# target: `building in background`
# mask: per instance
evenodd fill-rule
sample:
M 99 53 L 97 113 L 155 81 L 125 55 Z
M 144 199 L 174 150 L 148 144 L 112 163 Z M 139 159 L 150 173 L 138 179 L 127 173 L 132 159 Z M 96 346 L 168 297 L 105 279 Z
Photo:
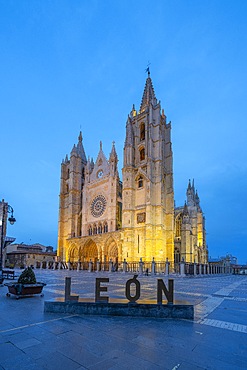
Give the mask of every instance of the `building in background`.
M 13 244 L 9 245 L 6 249 L 6 254 L 5 267 L 14 268 L 19 268 L 17 267 L 24 268 L 30 266 L 37 268 L 48 268 L 53 266 L 53 263 L 56 259 L 56 252 L 53 252 L 53 247 L 49 246 L 45 246 L 37 243 L 35 244 L 29 245 L 21 243 L 22 244 Z
M 171 122 L 168 122 L 160 102 L 156 98 L 149 70 L 139 110 L 136 110 L 134 105 L 127 119 L 122 176 L 121 183 L 118 168 L 118 158 L 115 147 L 114 142 L 109 157 L 104 154 L 101 141 L 96 162 L 86 156 L 82 141 L 81 131 L 78 140 L 78 144 L 73 147 L 69 158 L 67 154 L 61 165 L 61 173 L 58 236 L 58 256 L 61 262 L 82 262 L 95 261 L 107 262 L 111 260 L 115 263 L 125 259 L 130 262 L 145 261 L 163 261 L 167 259 L 178 263 L 183 259 L 187 262 L 207 263 L 208 255 L 206 243 L 205 222 L 198 195 L 193 182 L 189 182 L 187 190 L 187 199 L 184 206 L 175 208 L 174 203 L 173 172 L 173 156 L 171 138 Z

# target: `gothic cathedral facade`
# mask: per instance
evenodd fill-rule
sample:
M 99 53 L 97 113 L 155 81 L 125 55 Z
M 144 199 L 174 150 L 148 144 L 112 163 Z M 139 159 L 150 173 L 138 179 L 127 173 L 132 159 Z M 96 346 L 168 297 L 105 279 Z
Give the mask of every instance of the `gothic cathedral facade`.
M 101 141 L 98 156 L 95 162 L 91 159 L 86 157 L 83 145 L 81 131 L 78 140 L 78 144 L 73 147 L 70 157 L 66 156 L 61 165 L 61 173 L 58 236 L 58 258 L 64 262 L 94 262 L 98 261 L 106 263 L 111 260 L 115 263 L 125 260 L 129 262 L 137 262 L 141 259 L 148 262 L 154 260 L 163 262 L 167 259 L 171 262 L 177 263 L 183 260 L 189 262 L 207 263 L 208 256 L 206 243 L 205 222 L 198 195 L 193 182 L 189 182 L 187 190 L 187 200 L 183 207 L 174 207 L 173 170 L 173 158 L 171 138 L 171 123 L 167 121 L 164 111 L 156 98 L 150 74 L 148 73 L 139 112 L 133 107 L 127 119 L 122 176 L 122 183 L 118 171 L 118 158 L 114 142 L 108 159 L 104 154 Z

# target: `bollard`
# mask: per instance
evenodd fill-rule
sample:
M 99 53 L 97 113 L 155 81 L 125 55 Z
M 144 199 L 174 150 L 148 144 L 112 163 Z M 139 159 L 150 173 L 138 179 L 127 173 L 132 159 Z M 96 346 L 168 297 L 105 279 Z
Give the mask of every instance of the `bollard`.
M 184 258 L 182 258 L 182 262 L 180 262 L 180 276 L 185 276 L 185 265 Z
M 127 264 L 126 259 L 124 259 L 123 266 L 123 272 L 126 273 L 127 271 Z
M 194 276 L 198 275 L 197 274 L 197 265 L 194 261 L 194 267 L 193 265 L 194 269 Z
M 139 265 L 139 273 L 142 274 L 143 274 L 143 265 L 142 258 L 140 258 Z
M 111 260 L 110 258 L 109 265 L 109 272 L 113 272 L 114 271 L 113 266 L 112 258 Z
M 165 275 L 169 275 L 169 271 L 170 261 L 169 263 L 168 258 L 166 258 L 165 271 Z
M 97 272 L 101 271 L 100 270 L 100 262 L 98 259 L 96 265 Z
M 156 264 L 153 256 L 151 271 L 151 274 L 154 275 L 155 275 L 156 271 Z

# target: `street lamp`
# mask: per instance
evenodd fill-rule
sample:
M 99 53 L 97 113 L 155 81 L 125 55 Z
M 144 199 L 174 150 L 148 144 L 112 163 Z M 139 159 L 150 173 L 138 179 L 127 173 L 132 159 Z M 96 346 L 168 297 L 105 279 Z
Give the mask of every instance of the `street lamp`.
M 4 200 L 2 200 L 2 210 L 1 229 L 1 244 L 0 263 L 0 272 L 2 276 L 3 262 L 3 252 L 5 241 L 5 222 L 6 212 L 7 214 L 9 213 L 11 214 L 8 220 L 12 226 L 16 221 L 16 220 L 13 215 L 14 210 L 13 209 L 10 205 L 5 206 Z

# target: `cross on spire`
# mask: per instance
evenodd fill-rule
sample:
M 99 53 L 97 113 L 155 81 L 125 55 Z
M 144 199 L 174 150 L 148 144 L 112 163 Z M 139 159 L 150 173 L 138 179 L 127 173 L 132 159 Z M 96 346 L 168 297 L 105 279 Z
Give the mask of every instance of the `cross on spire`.
M 149 67 L 151 63 L 148 61 L 147 68 L 146 67 L 145 72 L 149 73 L 148 74 L 148 77 L 150 77 L 150 68 Z

